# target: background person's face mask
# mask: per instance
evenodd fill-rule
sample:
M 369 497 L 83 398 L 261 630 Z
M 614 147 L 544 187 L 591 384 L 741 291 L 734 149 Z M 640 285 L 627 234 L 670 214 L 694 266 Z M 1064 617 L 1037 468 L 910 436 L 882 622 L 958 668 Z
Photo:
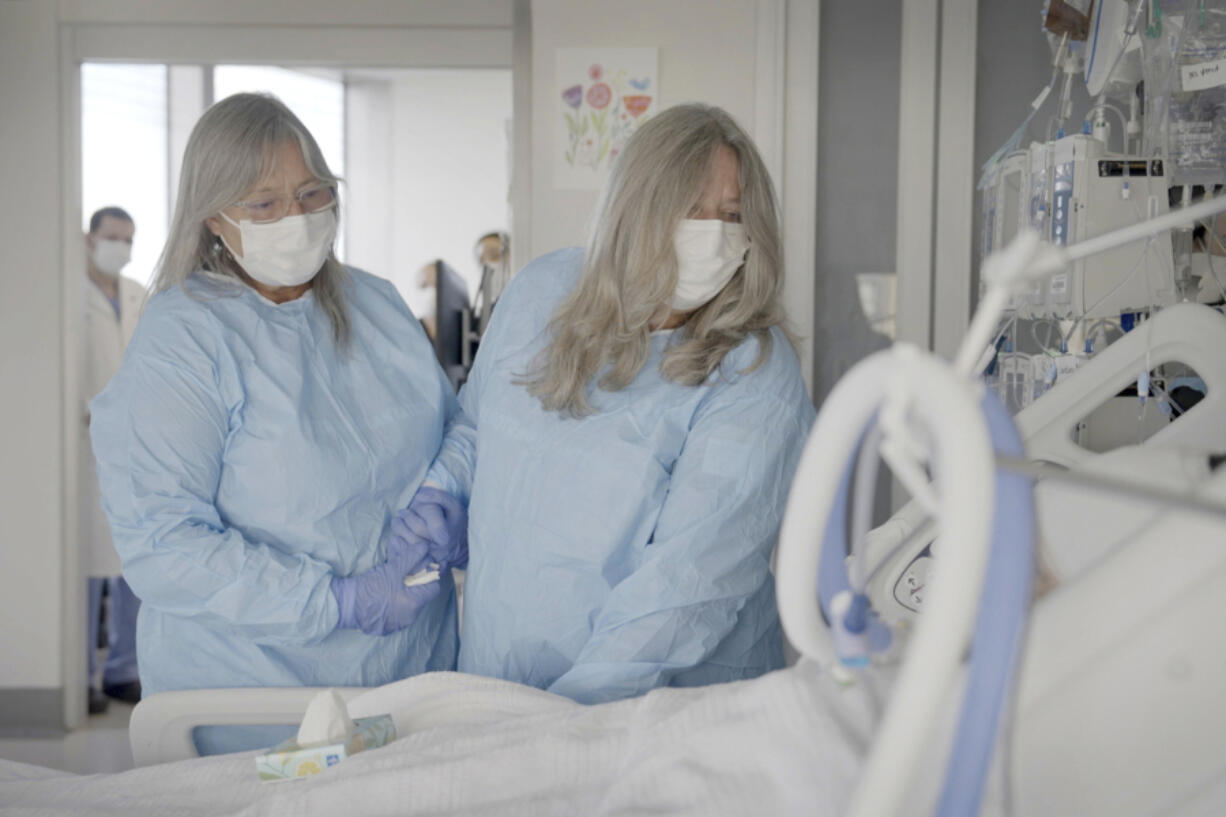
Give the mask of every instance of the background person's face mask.
M 244 255 L 240 256 L 222 237 L 222 241 L 245 272 L 258 282 L 273 287 L 287 287 L 301 285 L 314 278 L 329 253 L 336 235 L 337 225 L 334 209 L 327 209 L 312 213 L 288 216 L 271 223 L 258 223 L 248 220 L 235 222 L 224 213 L 220 215 L 239 229 Z
M 678 262 L 678 277 L 677 288 L 671 304 L 674 310 L 691 311 L 707 303 L 725 287 L 743 263 L 750 245 L 744 225 L 716 220 L 700 220 L 686 219 L 681 221 L 675 234 L 674 241 Z
M 126 241 L 102 239 L 95 241 L 91 254 L 91 259 L 96 268 L 105 274 L 113 276 L 118 275 L 121 269 L 130 261 L 132 247 Z

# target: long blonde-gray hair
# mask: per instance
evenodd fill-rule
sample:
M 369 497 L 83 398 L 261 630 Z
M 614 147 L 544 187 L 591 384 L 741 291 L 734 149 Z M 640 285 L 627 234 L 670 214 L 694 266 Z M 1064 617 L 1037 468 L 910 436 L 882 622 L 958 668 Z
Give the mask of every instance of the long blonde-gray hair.
M 751 139 L 728 113 L 717 107 L 689 103 L 667 109 L 640 127 L 627 143 L 604 188 L 589 235 L 580 283 L 555 312 L 550 323 L 551 341 L 521 382 L 549 410 L 578 417 L 592 413 L 588 392 L 596 375 L 608 366 L 596 384 L 606 391 L 618 391 L 631 383 L 648 360 L 651 329 L 668 319 L 679 273 L 673 234 L 701 197 L 719 147 L 728 146 L 738 157 L 742 220 L 751 244 L 743 266 L 717 296 L 691 314 L 660 362 L 662 376 L 689 387 L 705 383 L 726 355 L 752 333 L 759 339 L 759 355 L 751 370 L 769 357 L 772 343 L 770 328 L 786 324 L 779 293 L 782 285 L 782 255 L 774 190 L 769 175 Z
M 340 179 L 331 172 L 314 138 L 291 110 L 271 94 L 239 93 L 217 102 L 204 112 L 191 132 L 184 155 L 178 193 L 168 238 L 159 260 L 153 290 L 157 293 L 183 284 L 192 273 L 203 270 L 232 278 L 243 287 L 233 258 L 204 222 L 240 199 L 244 193 L 271 171 L 277 148 L 288 141 L 298 144 L 307 167 L 318 180 L 336 183 Z M 349 274 L 331 250 L 311 285 L 317 302 L 330 319 L 337 344 L 347 345 L 350 329 L 343 288 Z

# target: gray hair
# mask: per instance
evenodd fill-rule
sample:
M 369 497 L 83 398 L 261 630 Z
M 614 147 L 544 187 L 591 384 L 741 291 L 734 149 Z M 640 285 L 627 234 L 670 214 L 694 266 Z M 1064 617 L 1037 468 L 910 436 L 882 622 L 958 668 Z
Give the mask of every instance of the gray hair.
M 216 103 L 206 110 L 194 127 L 185 149 L 176 204 L 167 241 L 158 263 L 153 289 L 155 293 L 182 285 L 192 273 L 203 270 L 240 281 L 233 257 L 204 223 L 238 200 L 248 189 L 271 171 L 276 149 L 289 140 L 298 144 L 307 168 L 321 181 L 340 182 L 330 170 L 314 138 L 291 110 L 271 94 L 238 93 Z M 348 344 L 350 329 L 343 288 L 349 274 L 331 250 L 312 285 L 316 300 L 331 321 L 336 342 L 342 347 Z
M 670 107 L 637 129 L 615 164 L 600 199 L 589 235 L 580 283 L 555 312 L 550 323 L 551 341 L 520 381 L 549 410 L 576 417 L 592 413 L 588 391 L 596 374 L 608 367 L 596 385 L 609 392 L 625 388 L 637 377 L 649 356 L 651 327 L 667 319 L 677 283 L 676 229 L 700 199 L 718 149 L 727 145 L 738 158 L 742 220 L 751 244 L 745 262 L 721 292 L 687 318 L 679 341 L 670 345 L 659 366 L 664 378 L 690 387 L 706 382 L 728 353 L 753 333 L 759 340 L 759 357 L 747 370 L 755 369 L 770 357 L 774 325 L 787 331 L 780 296 L 783 273 L 776 200 L 769 174 L 751 139 L 729 114 L 717 107 L 690 104 Z

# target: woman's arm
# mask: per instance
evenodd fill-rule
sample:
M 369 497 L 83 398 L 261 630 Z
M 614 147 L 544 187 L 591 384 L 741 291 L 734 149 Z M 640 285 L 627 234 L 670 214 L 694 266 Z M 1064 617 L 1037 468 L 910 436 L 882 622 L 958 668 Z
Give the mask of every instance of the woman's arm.
M 93 404 L 92 436 L 103 502 L 127 580 L 143 603 L 166 612 L 225 626 L 260 643 L 307 643 L 326 637 L 337 626 L 338 608 L 330 588 L 331 566 L 304 554 L 291 554 L 245 537 L 222 521 L 215 504 L 229 427 L 230 408 L 222 398 L 219 371 L 226 352 L 208 330 L 184 325 L 180 315 L 147 313 L 118 376 Z
M 471 491 L 476 465 L 477 431 L 475 419 L 478 408 L 476 396 L 479 392 L 479 386 L 474 382 L 480 377 L 478 367 L 481 357 L 480 352 L 472 369 L 469 380 L 461 389 L 458 400 L 450 394 L 451 385 L 440 367 L 439 372 L 447 396 L 445 407 L 447 415 L 443 439 L 438 453 L 424 480 L 423 485 L 438 488 L 456 497 L 467 507 Z
M 451 418 L 439 453 L 423 484 L 440 488 L 457 497 L 466 507 L 470 498 L 476 469 L 478 429 L 484 390 L 510 358 L 545 331 L 555 303 L 568 291 L 582 261 L 582 253 L 577 249 L 556 252 L 533 261 L 512 279 L 495 305 L 489 327 L 484 334 L 467 381 L 459 393 L 460 417 Z
M 668 492 L 653 537 L 635 571 L 616 586 L 597 616 L 590 637 L 573 666 L 548 689 L 581 702 L 593 703 L 633 696 L 667 684 L 675 675 L 705 662 L 733 629 L 746 602 L 771 579 L 769 562 L 786 503 L 788 488 L 812 418 L 811 405 L 788 405 L 770 394 L 746 394 L 705 409 L 696 421 L 675 464 Z
M 520 287 L 511 285 L 498 302 L 489 326 L 482 338 L 466 383 L 460 389 L 457 402 L 450 407 L 444 437 L 438 454 L 424 481 L 424 485 L 440 488 L 456 497 L 467 507 L 471 494 L 476 469 L 477 449 L 477 434 L 483 390 L 490 375 L 490 368 L 501 353 L 508 326 L 518 318 L 522 320 L 520 312 L 518 291 Z M 450 391 L 450 384 L 440 367 L 439 372 L 446 390 Z

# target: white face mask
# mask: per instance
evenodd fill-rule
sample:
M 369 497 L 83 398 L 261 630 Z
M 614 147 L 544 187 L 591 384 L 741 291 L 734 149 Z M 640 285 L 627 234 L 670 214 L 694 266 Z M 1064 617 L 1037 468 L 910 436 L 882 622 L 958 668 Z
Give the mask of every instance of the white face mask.
M 744 262 L 750 244 L 743 225 L 716 220 L 699 220 L 685 219 L 680 223 L 674 238 L 678 262 L 678 281 L 672 304 L 674 310 L 691 311 L 707 303 L 725 287 Z
M 223 242 L 246 273 L 260 283 L 273 287 L 297 286 L 310 281 L 318 273 L 332 246 L 337 230 L 336 214 L 331 208 L 313 213 L 287 216 L 275 222 L 262 224 L 247 220 L 235 222 L 223 213 L 222 217 L 240 229 L 241 241 L 245 254 L 240 257 L 222 236 Z
M 121 269 L 131 260 L 131 245 L 125 241 L 100 239 L 96 240 L 91 255 L 91 259 L 96 267 L 105 274 L 113 276 L 118 275 Z

